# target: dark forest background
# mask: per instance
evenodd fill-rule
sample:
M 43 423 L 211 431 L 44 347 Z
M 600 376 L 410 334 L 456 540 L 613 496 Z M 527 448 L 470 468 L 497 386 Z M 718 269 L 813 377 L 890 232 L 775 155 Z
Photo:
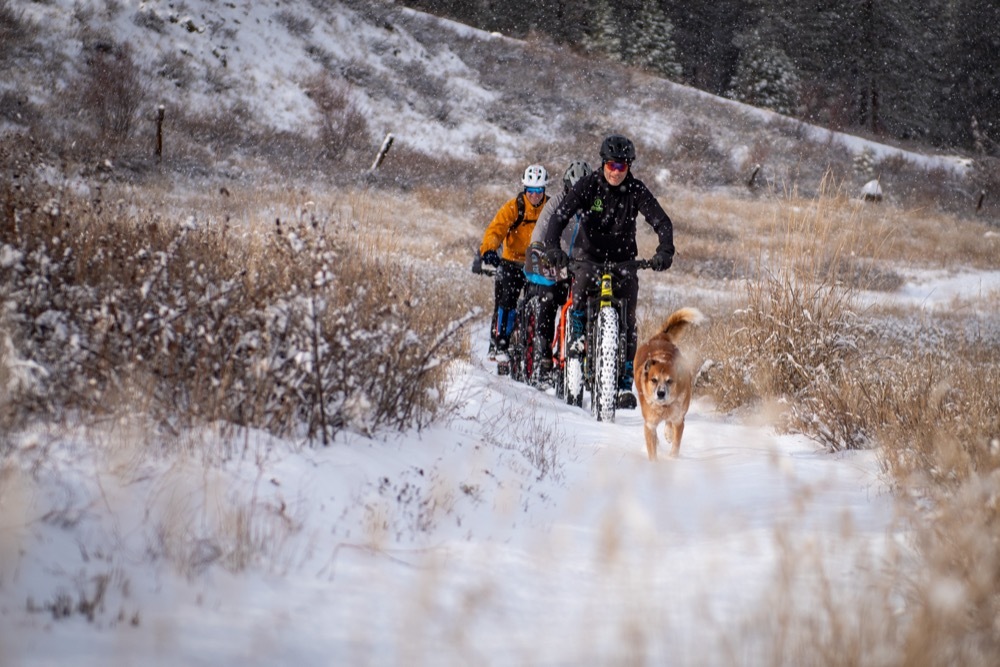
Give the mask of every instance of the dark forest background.
M 533 35 L 576 48 L 596 58 L 611 58 L 650 70 L 672 80 L 831 128 L 886 139 L 918 141 L 942 148 L 963 149 L 986 155 L 1000 155 L 1000 6 L 1000 0 L 716 0 L 704 3 L 682 0 L 405 0 L 405 5 L 487 30 L 521 38 Z

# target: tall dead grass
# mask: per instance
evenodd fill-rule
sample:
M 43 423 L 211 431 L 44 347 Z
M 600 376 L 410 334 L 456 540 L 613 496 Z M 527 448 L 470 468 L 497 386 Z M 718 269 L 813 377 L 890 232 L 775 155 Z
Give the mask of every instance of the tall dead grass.
M 810 434 L 830 449 L 865 447 L 908 414 L 929 416 L 935 396 L 967 396 L 961 414 L 979 404 L 987 411 L 994 403 L 988 399 L 990 374 L 975 370 L 993 368 L 995 361 L 990 321 L 985 323 L 986 331 L 967 333 L 955 317 L 930 318 L 920 340 L 926 345 L 918 350 L 911 345 L 914 329 L 859 300 L 862 292 L 891 292 L 903 282 L 894 266 L 912 266 L 907 260 L 917 254 L 936 267 L 934 254 L 958 257 L 968 265 L 979 266 L 993 242 L 978 225 L 934 213 L 922 219 L 915 215 L 906 229 L 900 231 L 900 211 L 861 205 L 834 189 L 812 201 L 790 200 L 784 204 L 748 202 L 723 217 L 723 222 L 743 211 L 742 222 L 754 244 L 743 264 L 750 279 L 745 282 L 740 307 L 728 317 L 717 318 L 709 333 L 712 348 L 707 355 L 717 362 L 708 375 L 706 387 L 724 411 L 773 401 L 783 405 L 782 422 L 788 428 Z M 954 231 L 952 243 L 945 245 L 936 230 L 944 227 Z M 974 410 L 972 421 L 981 423 L 988 412 Z M 962 385 L 964 390 L 940 390 L 943 377 L 949 386 Z M 922 396 L 923 405 L 904 408 Z M 912 430 L 914 423 L 901 423 L 901 430 Z M 947 416 L 939 411 L 938 423 Z M 940 406 L 955 405 L 946 399 Z M 704 252 L 711 252 L 711 239 Z
M 975 309 L 930 312 L 919 316 L 861 305 L 862 290 L 894 289 L 888 268 L 916 258 L 916 265 L 936 266 L 943 256 L 970 266 L 983 266 L 993 242 L 980 226 L 937 213 L 927 214 L 879 209 L 876 215 L 833 191 L 810 202 L 792 200 L 773 206 L 772 218 L 744 217 L 756 245 L 740 305 L 731 315 L 712 318 L 703 352 L 714 361 L 701 386 L 725 410 L 772 410 L 779 427 L 811 436 L 829 450 L 876 447 L 881 465 L 901 499 L 918 501 L 904 504 L 912 526 L 916 560 L 901 559 L 888 569 L 894 583 L 874 578 L 866 604 L 883 616 L 879 624 L 858 625 L 848 621 L 857 612 L 848 601 L 830 599 L 821 613 L 784 613 L 767 652 L 774 664 L 848 664 L 991 665 L 1000 657 L 1000 627 L 996 622 L 1000 592 L 1000 540 L 997 531 L 1000 479 L 1000 326 L 994 314 Z M 818 583 L 829 588 L 831 580 L 823 576 Z
M 863 330 L 859 325 L 855 291 L 867 279 L 855 271 L 854 256 L 873 256 L 885 239 L 861 232 L 856 215 L 845 220 L 829 212 L 844 206 L 844 201 L 835 191 L 810 203 L 790 206 L 770 220 L 769 226 L 762 229 L 760 245 L 749 256 L 743 307 L 713 327 L 709 336 L 717 349 L 707 354 L 717 362 L 706 377 L 710 392 L 721 407 L 728 410 L 754 403 L 776 400 L 786 405 L 781 422 L 790 430 L 800 430 L 820 439 L 832 450 L 862 446 L 868 436 L 857 428 L 830 428 L 821 417 L 828 417 L 833 407 L 824 388 L 844 382 L 861 349 Z

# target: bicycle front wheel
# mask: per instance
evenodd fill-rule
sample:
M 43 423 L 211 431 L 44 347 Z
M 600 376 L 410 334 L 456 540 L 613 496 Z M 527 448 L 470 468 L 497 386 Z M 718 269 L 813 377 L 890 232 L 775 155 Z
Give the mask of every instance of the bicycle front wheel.
M 591 358 L 593 362 L 592 412 L 598 421 L 613 422 L 617 405 L 617 394 L 619 355 L 619 319 L 617 310 L 611 306 L 599 309 L 595 330 L 594 354 Z

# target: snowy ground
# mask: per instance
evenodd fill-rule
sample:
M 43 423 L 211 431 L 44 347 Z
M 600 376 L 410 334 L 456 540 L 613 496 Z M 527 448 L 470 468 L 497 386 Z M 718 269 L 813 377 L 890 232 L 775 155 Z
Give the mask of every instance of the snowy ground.
M 616 424 L 597 424 L 587 412 L 494 374 L 477 347 L 472 362 L 457 364 L 452 397 L 463 407 L 447 424 L 380 442 L 349 436 L 328 448 L 304 449 L 256 435 L 225 438 L 203 433 L 189 455 L 162 457 L 124 432 L 37 433 L 13 456 L 21 470 L 5 472 L 0 593 L 0 663 L 24 665 L 184 664 L 189 665 L 357 664 L 520 665 L 614 664 L 633 657 L 660 664 L 720 664 L 735 649 L 749 665 L 767 638 L 739 632 L 766 611 L 792 559 L 817 562 L 804 570 L 825 573 L 849 596 L 867 583 L 856 568 L 874 566 L 895 536 L 892 500 L 879 482 L 873 452 L 823 455 L 810 442 L 722 417 L 698 401 L 692 408 L 680 459 L 647 462 L 638 413 L 621 412 Z M 243 507 L 252 518 L 262 554 L 246 571 L 232 575 L 222 566 L 235 511 Z M 100 577 L 108 583 L 102 602 L 89 621 L 78 601 L 92 598 Z M 793 597 L 815 595 L 815 581 L 805 576 L 794 583 Z M 61 595 L 72 611 L 62 619 L 51 608 Z
M 23 665 L 187 665 L 362 664 L 383 665 L 770 664 L 782 614 L 817 608 L 832 595 L 846 610 L 856 609 L 905 546 L 906 531 L 879 476 L 875 452 L 825 454 L 803 437 L 777 436 L 769 427 L 721 415 L 702 399 L 692 405 L 680 459 L 647 462 L 638 413 L 620 412 L 615 424 L 598 424 L 587 412 L 493 373 L 480 330 L 470 360 L 455 363 L 450 399 L 459 407 L 448 419 L 425 431 L 379 438 L 343 436 L 331 447 L 310 448 L 255 433 L 223 434 L 208 429 L 167 445 L 134 424 L 96 424 L 87 428 L 38 430 L 21 440 L 0 475 L 0 663 Z M 935 293 L 978 303 L 997 287 L 995 274 L 968 274 L 966 279 L 925 275 L 897 293 L 931 307 Z

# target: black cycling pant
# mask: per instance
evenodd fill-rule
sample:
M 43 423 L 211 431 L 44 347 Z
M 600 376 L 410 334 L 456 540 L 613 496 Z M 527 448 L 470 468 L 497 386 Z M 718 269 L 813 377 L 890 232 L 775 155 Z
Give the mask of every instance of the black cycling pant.
M 501 345 L 505 347 L 515 323 L 517 301 L 525 282 L 522 264 L 501 258 L 495 274 L 495 295 L 493 324 L 491 332 L 491 342 L 496 343 L 502 341 Z
M 626 300 L 625 319 L 626 343 L 626 360 L 630 362 L 634 357 L 637 349 L 636 310 L 638 291 L 637 269 L 633 267 L 623 267 L 615 270 L 613 284 L 613 293 L 616 298 Z M 572 297 L 574 310 L 585 311 L 588 296 L 599 296 L 602 267 L 588 263 L 571 262 L 570 271 L 573 277 Z
M 569 281 L 563 281 L 550 285 L 543 285 L 535 283 L 528 283 L 528 294 L 539 297 L 539 321 L 536 328 L 535 347 L 540 350 L 551 350 L 554 339 L 556 322 L 561 308 L 565 304 L 569 291 Z

